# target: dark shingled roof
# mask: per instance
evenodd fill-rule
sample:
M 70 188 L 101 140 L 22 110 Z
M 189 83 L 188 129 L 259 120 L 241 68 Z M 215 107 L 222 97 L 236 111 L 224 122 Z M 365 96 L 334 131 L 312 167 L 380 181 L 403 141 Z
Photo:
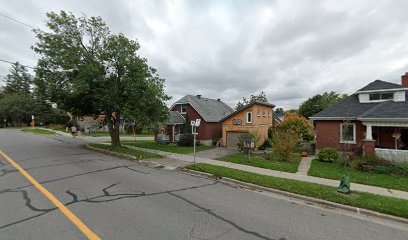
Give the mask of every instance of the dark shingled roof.
M 184 124 L 185 122 L 185 118 L 177 111 L 170 111 L 168 120 L 167 120 L 166 124 L 171 125 Z
M 220 100 L 212 99 L 190 95 L 187 95 L 174 103 L 179 104 L 189 103 L 201 116 L 207 122 L 218 122 L 226 116 L 233 112 L 232 108 Z
M 406 94 L 406 101 L 402 102 L 387 101 L 374 103 L 359 103 L 358 92 L 347 98 L 341 102 L 333 105 L 318 113 L 309 118 L 311 119 L 328 118 L 334 118 L 338 119 L 349 118 L 361 119 L 368 118 L 385 118 L 389 119 L 408 118 L 408 91 Z M 399 88 L 405 88 L 404 86 L 396 84 L 384 82 L 385 81 L 376 80 L 358 91 L 379 90 L 378 86 L 384 86 L 384 89 Z
M 391 89 L 406 88 L 405 86 L 397 84 L 384 81 L 380 80 L 375 80 L 364 87 L 358 90 L 358 92 L 361 91 L 369 91 L 382 90 Z

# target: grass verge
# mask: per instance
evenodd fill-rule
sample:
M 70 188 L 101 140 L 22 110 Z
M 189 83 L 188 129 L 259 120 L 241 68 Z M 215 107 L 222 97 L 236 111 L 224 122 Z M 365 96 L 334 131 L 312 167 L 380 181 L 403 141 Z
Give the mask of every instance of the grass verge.
M 193 147 L 185 147 L 173 145 L 158 144 L 153 141 L 122 141 L 121 140 L 122 144 L 143 148 L 152 149 L 168 152 L 182 154 L 186 154 L 193 153 Z M 196 152 L 207 150 L 214 148 L 213 146 L 209 146 L 199 145 L 200 146 L 196 146 Z
M 219 177 L 226 177 L 249 183 L 302 195 L 325 200 L 351 206 L 373 210 L 379 212 L 401 217 L 408 218 L 408 200 L 400 199 L 361 192 L 354 191 L 349 195 L 338 193 L 334 187 L 300 181 L 267 176 L 229 168 L 199 163 L 201 164 L 193 164 L 186 167 L 188 169 L 209 173 Z
M 346 170 L 351 182 L 387 188 L 405 191 L 408 191 L 408 178 L 401 176 L 389 175 L 374 173 L 369 173 L 356 170 L 348 167 Z M 327 163 L 313 160 L 311 166 L 307 175 L 319 177 L 338 180 L 343 175 L 344 171 L 344 166 L 338 163 Z
M 219 160 L 229 162 L 246 165 L 262 168 L 271 169 L 281 171 L 294 173 L 297 172 L 301 159 L 300 155 L 293 154 L 289 162 L 284 162 L 278 161 L 278 156 L 272 153 L 267 155 L 263 154 L 256 154 L 252 155 L 250 159 L 248 159 L 248 155 L 243 153 L 234 154 L 225 156 L 217 159 Z
M 162 158 L 162 156 L 157 154 L 140 151 L 128 148 L 124 146 L 118 147 L 113 147 L 109 145 L 103 144 L 88 144 L 89 146 L 97 148 L 104 150 L 121 154 L 129 155 L 134 157 L 138 160 L 152 158 Z
M 111 135 L 109 133 L 101 132 L 96 132 L 94 133 L 81 133 L 82 136 L 100 137 L 107 137 Z M 120 136 L 125 137 L 154 137 L 154 135 L 148 134 L 136 134 L 136 136 L 132 134 L 127 134 L 121 133 Z
M 51 130 L 40 129 L 36 128 L 25 128 L 20 131 L 28 132 L 36 134 L 51 135 L 55 134 L 55 132 Z

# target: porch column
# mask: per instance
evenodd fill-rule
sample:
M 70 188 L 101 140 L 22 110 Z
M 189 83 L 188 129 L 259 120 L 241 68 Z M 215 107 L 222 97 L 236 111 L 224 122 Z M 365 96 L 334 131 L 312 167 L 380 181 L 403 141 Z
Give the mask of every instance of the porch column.
M 176 142 L 175 141 L 175 125 L 173 125 L 172 128 L 172 143 Z
M 372 124 L 370 123 L 364 123 L 362 124 L 366 126 L 366 136 L 364 140 L 363 141 L 363 156 L 367 156 L 375 154 L 375 140 L 373 140 L 372 133 Z
M 373 140 L 372 133 L 372 125 L 369 123 L 364 124 L 366 125 L 366 138 L 364 139 L 369 140 Z

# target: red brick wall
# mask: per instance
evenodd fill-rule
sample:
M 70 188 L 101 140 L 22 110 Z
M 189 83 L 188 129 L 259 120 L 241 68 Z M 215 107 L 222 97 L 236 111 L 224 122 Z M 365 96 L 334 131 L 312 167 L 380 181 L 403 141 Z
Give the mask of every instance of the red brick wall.
M 190 120 L 201 119 L 201 123 L 199 127 L 198 126 L 198 131 L 197 140 L 211 140 L 214 134 L 215 135 L 221 136 L 222 134 L 222 124 L 220 123 L 216 123 L 208 122 L 204 121 L 202 117 L 200 115 L 194 108 L 189 105 L 187 105 L 187 114 Z M 181 112 L 181 105 L 177 105 L 172 108 L 172 111 L 177 111 Z M 182 115 L 185 117 L 185 114 Z M 188 130 L 191 131 L 191 129 Z
M 330 147 L 335 148 L 341 151 L 344 149 L 344 144 L 340 143 L 340 125 L 343 121 L 324 121 L 318 120 L 314 122 L 316 134 L 316 146 L 318 150 L 322 149 L 326 147 Z M 360 123 L 362 122 L 356 122 L 356 144 L 347 144 L 347 147 L 352 149 L 352 151 L 361 151 L 362 141 L 365 136 L 365 126 Z

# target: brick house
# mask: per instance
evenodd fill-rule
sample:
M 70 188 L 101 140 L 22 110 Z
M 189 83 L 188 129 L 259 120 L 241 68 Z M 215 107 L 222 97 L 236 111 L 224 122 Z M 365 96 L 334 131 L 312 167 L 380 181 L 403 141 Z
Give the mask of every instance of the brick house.
M 222 142 L 223 146 L 230 148 L 236 148 L 237 146 L 239 136 L 244 133 L 252 133 L 258 135 L 260 139 L 259 140 L 258 145 L 262 144 L 268 136 L 268 131 L 270 127 L 272 127 L 274 121 L 273 118 L 273 109 L 275 105 L 269 103 L 259 102 L 252 102 L 241 109 L 232 113 L 221 120 L 222 122 Z
M 198 131 L 197 140 L 206 145 L 211 145 L 213 136 L 221 137 L 222 133 L 222 125 L 220 120 L 232 113 L 233 109 L 219 99 L 215 99 L 205 98 L 200 95 L 192 96 L 194 95 L 187 95 L 174 103 L 170 109 L 170 113 L 169 118 L 166 123 L 165 133 L 168 137 L 170 142 L 177 142 L 181 134 L 185 132 L 184 130 L 186 119 L 192 120 L 201 119 L 201 123 Z M 191 128 L 186 131 L 191 133 Z
M 318 151 L 326 147 L 332 147 L 341 151 L 345 148 L 364 155 L 376 154 L 384 159 L 401 161 L 408 160 L 408 72 L 402 78 L 401 84 L 397 84 L 378 80 L 373 81 L 350 96 L 341 102 L 330 107 L 309 118 L 314 122 L 316 134 L 316 145 Z

